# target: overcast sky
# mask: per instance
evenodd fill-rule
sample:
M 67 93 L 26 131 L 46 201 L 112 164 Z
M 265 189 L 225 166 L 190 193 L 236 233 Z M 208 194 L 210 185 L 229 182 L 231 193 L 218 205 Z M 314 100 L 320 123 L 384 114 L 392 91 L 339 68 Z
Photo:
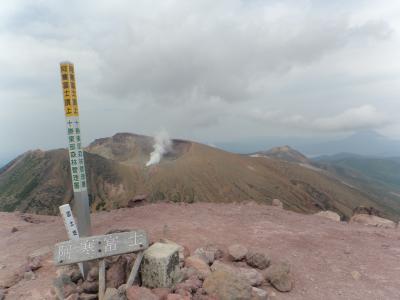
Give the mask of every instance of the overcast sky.
M 390 137 L 400 139 L 400 1 L 354 0 L 320 1 L 304 0 L 283 1 L 265 0 L 214 0 L 72 1 L 34 0 L 30 1 L 2 0 L 0 4 L 0 133 L 1 143 L 0 158 L 10 157 L 28 149 L 66 147 L 65 126 L 59 70 L 59 61 L 70 60 L 75 64 L 83 137 L 85 144 L 99 137 L 110 136 L 117 132 L 134 132 L 152 135 L 163 127 L 171 136 L 211 143 L 260 136 L 316 136 L 349 133 L 362 129 L 374 129 Z

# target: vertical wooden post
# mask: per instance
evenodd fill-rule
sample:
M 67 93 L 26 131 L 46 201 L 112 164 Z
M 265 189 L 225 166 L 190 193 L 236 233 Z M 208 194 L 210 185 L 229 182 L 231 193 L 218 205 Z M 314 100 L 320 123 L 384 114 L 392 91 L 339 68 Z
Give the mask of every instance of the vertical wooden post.
M 134 282 L 136 278 L 136 276 L 139 270 L 140 265 L 144 255 L 144 251 L 141 251 L 138 253 L 133 266 L 127 282 L 127 288 L 129 288 Z
M 105 259 L 101 259 L 99 263 L 99 295 L 98 293 L 99 300 L 103 300 L 105 292 L 106 281 L 105 270 Z

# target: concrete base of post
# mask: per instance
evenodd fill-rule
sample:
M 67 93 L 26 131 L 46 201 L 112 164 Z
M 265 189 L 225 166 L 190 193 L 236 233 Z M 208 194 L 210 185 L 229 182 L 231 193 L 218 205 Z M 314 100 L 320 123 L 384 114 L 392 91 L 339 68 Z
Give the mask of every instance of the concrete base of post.
M 142 281 L 143 285 L 149 288 L 170 288 L 173 284 L 177 282 L 180 276 L 179 257 L 179 247 L 176 245 L 159 243 L 155 243 L 145 251 L 141 269 Z

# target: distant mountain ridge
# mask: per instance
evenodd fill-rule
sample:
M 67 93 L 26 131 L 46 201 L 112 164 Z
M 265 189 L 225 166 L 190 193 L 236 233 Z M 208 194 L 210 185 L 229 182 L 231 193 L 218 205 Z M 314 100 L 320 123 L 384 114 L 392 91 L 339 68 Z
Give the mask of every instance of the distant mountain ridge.
M 146 201 L 152 202 L 159 201 L 186 202 L 204 201 L 219 202 L 255 201 L 261 203 L 271 203 L 274 198 L 280 199 L 284 204 L 285 208 L 304 213 L 310 213 L 329 209 L 337 212 L 345 218 L 349 218 L 354 208 L 360 206 L 375 206 L 393 219 L 400 214 L 400 205 L 384 205 L 361 190 L 357 189 L 330 175 L 325 171 L 304 163 L 305 157 L 300 153 L 288 147 L 279 148 L 268 152 L 269 158 L 235 154 L 194 142 L 181 140 L 172 140 L 170 152 L 157 164 L 149 167 L 145 166 L 152 150 L 153 139 L 146 136 L 127 133 L 121 133 L 110 137 L 96 140 L 87 147 L 85 154 L 91 207 L 92 211 L 124 207 L 138 195 L 146 195 Z M 38 213 L 57 214 L 59 205 L 71 202 L 73 198 L 67 150 L 63 149 L 46 151 L 30 151 L 20 156 L 2 169 L 0 176 L 0 210 L 13 211 L 17 210 Z M 289 158 L 293 162 L 286 162 Z
M 387 157 L 393 157 L 400 156 L 400 140 L 396 140 L 388 138 L 372 130 L 364 130 L 343 138 L 330 139 L 323 137 L 308 138 L 294 137 L 263 137 L 248 139 L 242 141 L 219 143 L 214 144 L 225 150 L 240 153 L 253 153 L 263 149 L 269 149 L 281 145 L 288 145 L 309 157 L 328 155 L 333 155 L 339 153 L 353 153 L 361 155 Z

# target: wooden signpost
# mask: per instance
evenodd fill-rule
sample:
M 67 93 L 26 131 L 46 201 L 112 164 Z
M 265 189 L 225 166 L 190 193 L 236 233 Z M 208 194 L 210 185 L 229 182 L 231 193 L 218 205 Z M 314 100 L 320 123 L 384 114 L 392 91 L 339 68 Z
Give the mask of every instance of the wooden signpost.
M 125 232 L 74 239 L 62 242 L 56 244 L 53 254 L 53 259 L 56 266 L 60 266 L 77 263 L 86 262 L 91 260 L 100 259 L 99 266 L 99 300 L 103 298 L 106 284 L 105 279 L 105 263 L 104 258 L 128 253 L 138 252 L 135 262 L 133 266 L 127 282 L 127 287 L 129 287 L 133 284 L 139 269 L 143 256 L 143 251 L 148 248 L 148 240 L 146 232 L 142 230 L 135 230 L 133 231 Z

